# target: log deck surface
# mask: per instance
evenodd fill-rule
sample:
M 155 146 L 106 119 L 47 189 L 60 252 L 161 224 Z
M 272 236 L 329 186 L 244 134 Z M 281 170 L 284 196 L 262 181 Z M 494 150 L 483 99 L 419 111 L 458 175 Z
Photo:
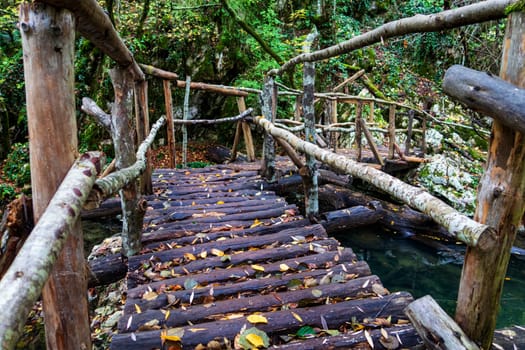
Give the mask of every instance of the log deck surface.
M 128 290 L 124 313 L 118 324 L 118 333 L 112 337 L 111 349 L 137 350 L 171 348 L 172 343 L 169 336 L 163 346 L 162 335 L 179 337 L 183 349 L 215 349 L 220 343 L 224 349 L 233 347 L 242 330 L 255 327 L 268 335 L 273 349 L 302 349 L 369 348 L 372 341 L 375 349 L 409 348 L 420 344 L 420 339 L 402 311 L 413 299 L 407 292 L 389 293 L 364 261 L 358 261 L 351 249 L 342 247 L 317 224 L 312 224 L 300 215 L 297 208 L 275 194 L 261 187 L 262 181 L 257 172 L 258 168 L 254 163 L 183 170 L 161 169 L 153 173 L 154 195 L 149 197 L 143 237 L 144 249 L 128 261 Z M 264 317 L 268 323 L 251 323 L 247 317 L 256 313 Z M 296 336 L 301 328 L 303 337 Z

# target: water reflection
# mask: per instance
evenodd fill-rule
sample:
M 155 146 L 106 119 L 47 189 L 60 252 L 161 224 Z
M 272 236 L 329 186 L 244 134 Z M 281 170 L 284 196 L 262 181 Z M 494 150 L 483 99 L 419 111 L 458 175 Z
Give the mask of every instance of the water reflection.
M 335 236 L 344 246 L 352 248 L 359 258 L 368 262 L 373 273 L 380 277 L 385 287 L 392 291 L 408 291 L 416 298 L 429 294 L 452 316 L 454 312 L 463 261 L 464 247 L 451 245 L 430 248 L 421 243 L 405 237 L 396 236 L 390 233 L 383 233 L 380 229 L 362 228 L 343 234 L 339 234 Z M 498 329 L 510 325 L 525 325 L 525 261 L 512 256 L 509 266 L 503 292 L 497 325 Z

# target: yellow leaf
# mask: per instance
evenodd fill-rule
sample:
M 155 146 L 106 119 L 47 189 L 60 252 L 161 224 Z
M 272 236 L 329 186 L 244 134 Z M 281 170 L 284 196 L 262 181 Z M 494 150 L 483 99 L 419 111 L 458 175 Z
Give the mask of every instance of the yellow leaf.
M 197 259 L 194 254 L 187 252 L 189 253 L 185 253 L 184 255 L 186 259 L 193 261 Z
M 221 200 L 219 201 L 215 204 L 220 205 L 224 204 L 224 201 Z
M 251 268 L 254 269 L 256 271 L 263 272 L 265 271 L 264 267 L 259 265 L 253 264 L 252 263 Z
M 170 315 L 170 311 L 168 309 L 165 315 L 165 320 L 169 320 L 168 319 Z
M 268 322 L 267 318 L 261 315 L 254 314 L 247 317 L 248 322 L 255 324 L 260 323 L 267 324 Z
M 161 333 L 161 339 L 164 341 L 169 341 L 180 342 L 181 340 L 182 339 L 178 336 L 173 335 L 169 335 Z
M 211 254 L 215 255 L 216 256 L 220 256 L 218 257 L 224 256 L 224 252 L 221 250 L 214 248 L 211 249 Z
M 283 263 L 279 265 L 280 270 L 281 272 L 285 272 L 289 270 L 290 268 L 289 266 Z
M 191 205 L 194 206 L 196 205 L 195 201 L 193 201 Z
M 136 304 L 134 304 L 136 312 L 140 314 L 142 312 L 140 306 Z
M 142 298 L 149 301 L 156 299 L 158 296 L 158 294 L 156 292 L 152 291 L 148 291 L 143 294 Z
M 295 312 L 291 312 L 291 313 L 294 317 L 296 319 L 300 322 L 303 322 L 302 318 L 297 314 Z
M 207 257 L 207 251 L 203 251 L 200 253 L 200 257 L 204 259 Z
M 263 222 L 257 219 L 255 219 L 253 223 L 250 227 L 251 228 L 253 228 L 259 226 L 263 224 Z
M 252 345 L 257 348 L 265 346 L 264 345 L 264 343 L 262 337 L 259 336 L 259 335 L 252 333 L 246 335 L 246 340 Z

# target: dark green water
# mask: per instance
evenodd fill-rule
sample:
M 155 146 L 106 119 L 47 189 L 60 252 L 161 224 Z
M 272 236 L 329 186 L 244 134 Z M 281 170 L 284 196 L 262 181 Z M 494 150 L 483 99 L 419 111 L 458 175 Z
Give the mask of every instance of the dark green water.
M 379 276 L 384 286 L 392 292 L 397 291 L 408 291 L 416 298 L 429 294 L 452 316 L 454 312 L 463 261 L 463 248 L 458 246 L 448 247 L 452 250 L 437 250 L 407 238 L 399 238 L 389 233 L 377 233 L 381 230 L 365 229 L 359 229 L 335 236 L 344 246 L 352 248 L 359 258 L 368 262 L 373 273 Z M 501 328 L 512 325 L 525 325 L 525 261 L 512 256 L 509 266 L 503 292 L 497 326 Z

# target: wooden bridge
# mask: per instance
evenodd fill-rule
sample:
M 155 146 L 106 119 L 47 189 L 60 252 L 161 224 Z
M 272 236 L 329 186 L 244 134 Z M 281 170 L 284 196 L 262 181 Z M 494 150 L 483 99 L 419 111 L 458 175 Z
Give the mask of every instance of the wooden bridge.
M 335 239 L 328 237 L 322 226 L 303 218 L 295 207 L 264 187 L 264 182 L 258 174 L 256 163 L 233 166 L 215 166 L 202 169 L 180 170 L 163 169 L 153 172 L 154 195 L 149 196 L 141 254 L 129 258 L 128 289 L 124 313 L 118 324 L 118 334 L 113 336 L 111 349 L 152 349 L 171 344 L 193 349 L 200 344 L 214 349 L 218 344 L 243 342 L 255 348 L 260 341 L 275 348 L 298 349 L 352 348 L 368 343 L 378 348 L 410 347 L 421 342 L 403 311 L 413 298 L 406 292 L 390 293 L 383 287 L 379 278 L 372 274 L 366 262 L 358 260 L 350 248 L 341 246 Z M 263 333 L 254 333 L 261 337 L 249 336 L 254 327 Z

